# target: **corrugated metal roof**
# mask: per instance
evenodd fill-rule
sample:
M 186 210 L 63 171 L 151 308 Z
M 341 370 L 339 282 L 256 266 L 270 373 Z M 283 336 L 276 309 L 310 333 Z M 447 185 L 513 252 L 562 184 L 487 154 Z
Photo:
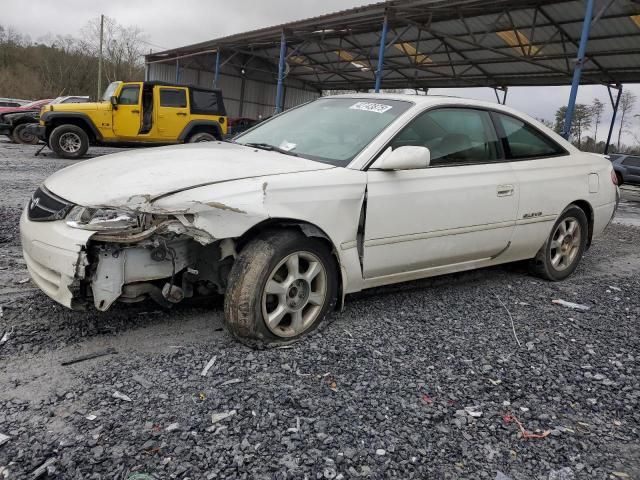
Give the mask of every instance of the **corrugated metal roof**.
M 580 38 L 585 7 L 585 1 L 522 0 L 517 2 L 505 0 L 392 0 L 234 35 L 149 55 L 147 62 L 172 62 L 179 57 L 201 53 L 210 56 L 213 49 L 221 49 L 223 59 L 238 70 L 251 68 L 251 59 L 256 57 L 275 68 L 278 62 L 281 33 L 285 32 L 287 40 L 287 80 L 297 79 L 315 89 L 368 89 L 373 87 L 382 24 L 385 14 L 390 19 L 382 88 L 555 85 L 570 83 Z M 595 0 L 594 16 L 582 83 L 611 83 L 640 82 L 640 28 L 631 17 L 640 14 L 640 3 L 636 0 Z M 196 56 L 185 58 L 186 64 L 198 69 Z

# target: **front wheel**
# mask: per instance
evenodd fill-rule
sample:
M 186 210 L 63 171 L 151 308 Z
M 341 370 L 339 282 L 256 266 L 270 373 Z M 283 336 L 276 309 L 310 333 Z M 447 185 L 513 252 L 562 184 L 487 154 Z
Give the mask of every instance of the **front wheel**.
M 536 256 L 532 261 L 531 266 L 534 274 L 551 281 L 563 280 L 574 272 L 578 265 L 586 248 L 588 236 L 588 223 L 586 215 L 582 209 L 575 205 L 570 205 L 560 216 L 554 225 L 549 237 Z
M 67 124 L 56 127 L 52 132 L 49 138 L 49 143 L 50 147 L 59 157 L 69 159 L 77 159 L 82 157 L 87 151 L 89 147 L 89 139 L 87 133 L 81 128 L 75 125 Z
M 12 139 L 15 143 L 24 144 L 36 145 L 39 141 L 38 137 L 33 134 L 28 132 L 27 127 L 30 124 L 19 124 L 13 129 L 12 134 Z
M 291 342 L 325 324 L 337 302 L 337 269 L 335 260 L 325 244 L 317 239 L 307 237 L 296 231 L 284 230 L 265 233 L 248 243 L 237 257 L 229 277 L 225 301 L 225 323 L 229 332 L 240 341 L 253 347 L 261 347 Z

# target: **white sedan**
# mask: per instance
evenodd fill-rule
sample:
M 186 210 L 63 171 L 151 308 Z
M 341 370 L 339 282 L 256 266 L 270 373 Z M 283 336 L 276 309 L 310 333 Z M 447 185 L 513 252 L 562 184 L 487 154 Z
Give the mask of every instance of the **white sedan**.
M 618 192 L 612 164 L 602 156 L 580 151 L 540 123 L 503 105 L 446 97 L 362 94 L 322 98 L 278 115 L 230 141 L 130 151 L 81 162 L 51 175 L 35 193 L 20 219 L 23 252 L 32 279 L 51 299 L 74 309 L 91 303 L 104 312 L 115 302 L 137 302 L 149 297 L 166 306 L 195 295 L 225 294 L 225 322 L 229 332 L 246 343 L 256 346 L 290 341 L 321 326 L 348 294 L 371 287 L 528 259 L 533 272 L 551 281 L 562 280 L 575 270 L 585 250 L 609 223 L 616 209 Z

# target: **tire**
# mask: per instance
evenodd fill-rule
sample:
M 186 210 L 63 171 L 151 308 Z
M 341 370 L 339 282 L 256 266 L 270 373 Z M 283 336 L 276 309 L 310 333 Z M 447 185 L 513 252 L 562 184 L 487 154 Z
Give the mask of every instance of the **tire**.
M 24 144 L 36 145 L 39 141 L 38 137 L 34 135 L 27 132 L 26 129 L 29 124 L 28 123 L 24 124 L 20 124 L 15 127 L 12 132 L 12 139 L 15 143 Z
M 315 238 L 309 238 L 293 229 L 267 232 L 250 241 L 238 255 L 230 272 L 225 299 L 225 326 L 230 333 L 241 342 L 254 348 L 261 348 L 291 343 L 325 325 L 336 305 L 338 288 L 338 271 L 335 259 L 323 242 Z M 315 272 L 310 283 L 302 277 L 309 276 L 310 272 Z M 295 266 L 297 256 L 298 262 L 297 272 L 290 266 Z
M 589 234 L 587 217 L 584 211 L 577 206 L 572 204 L 564 210 L 554 225 L 548 238 L 531 263 L 532 273 L 550 281 L 559 281 L 565 279 L 575 271 L 585 251 Z
M 82 128 L 75 125 L 65 124 L 57 127 L 53 130 L 49 138 L 49 146 L 59 157 L 69 159 L 78 159 L 85 155 L 89 147 L 89 139 L 87 134 Z
M 187 142 L 188 143 L 195 143 L 204 142 L 215 141 L 218 139 L 213 134 L 205 132 L 200 132 L 194 134 L 190 136 Z

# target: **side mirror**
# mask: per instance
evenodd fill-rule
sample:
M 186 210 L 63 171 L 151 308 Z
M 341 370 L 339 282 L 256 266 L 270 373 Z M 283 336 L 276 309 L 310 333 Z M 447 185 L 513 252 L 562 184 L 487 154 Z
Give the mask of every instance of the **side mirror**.
M 117 97 L 115 96 L 111 96 L 110 98 L 110 102 L 114 109 L 117 109 L 118 101 Z
M 402 146 L 392 150 L 390 146 L 373 164 L 372 168 L 383 170 L 399 170 L 422 169 L 427 168 L 430 164 L 430 151 L 428 148 L 419 146 Z

